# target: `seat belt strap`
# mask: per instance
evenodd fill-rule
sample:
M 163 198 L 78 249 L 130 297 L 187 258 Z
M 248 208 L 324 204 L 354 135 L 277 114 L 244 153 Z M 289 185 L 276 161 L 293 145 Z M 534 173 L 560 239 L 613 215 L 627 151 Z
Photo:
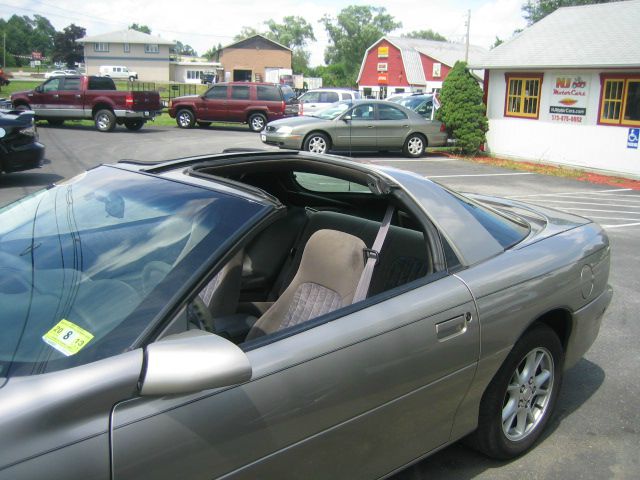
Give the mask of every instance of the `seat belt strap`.
M 357 286 L 352 303 L 355 303 L 365 299 L 367 295 L 371 281 L 374 269 L 378 261 L 380 250 L 384 242 L 389 229 L 394 210 L 393 206 L 389 205 L 386 212 L 371 249 L 365 249 L 363 253 L 365 258 L 365 265 Z

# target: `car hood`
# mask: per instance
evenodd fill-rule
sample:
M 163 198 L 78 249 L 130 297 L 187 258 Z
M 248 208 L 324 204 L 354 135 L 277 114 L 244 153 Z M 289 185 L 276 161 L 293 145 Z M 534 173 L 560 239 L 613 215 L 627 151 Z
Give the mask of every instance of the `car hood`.
M 32 93 L 34 91 L 33 89 L 31 90 L 17 91 L 12 93 L 11 95 L 11 99 L 13 99 L 15 97 L 27 95 L 28 93 Z
M 314 124 L 325 124 L 332 121 L 330 120 L 326 120 L 315 117 L 309 116 L 297 116 L 295 117 L 290 117 L 277 120 L 271 122 L 267 125 L 277 128 L 281 126 L 302 127 Z
M 200 98 L 200 95 L 194 94 L 192 95 L 188 95 L 177 97 L 175 97 L 171 99 L 173 102 L 184 101 L 186 100 L 187 101 L 195 99 Z
M 0 110 L 0 126 L 4 127 L 11 126 L 17 126 L 22 127 L 30 125 L 34 116 L 34 112 L 30 111 L 8 110 Z

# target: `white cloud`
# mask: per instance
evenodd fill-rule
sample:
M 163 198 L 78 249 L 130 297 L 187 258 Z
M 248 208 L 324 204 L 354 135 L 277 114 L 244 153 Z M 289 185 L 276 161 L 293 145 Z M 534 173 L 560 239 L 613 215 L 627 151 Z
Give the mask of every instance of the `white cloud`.
M 36 13 L 47 17 L 58 30 L 72 23 L 85 27 L 89 36 L 125 28 L 133 22 L 148 25 L 154 34 L 190 45 L 201 54 L 218 43 L 229 44 L 244 25 L 260 29 L 264 28 L 264 21 L 272 18 L 278 22 L 286 15 L 302 16 L 313 26 L 317 41 L 309 46 L 312 64 L 322 64 L 324 51 L 327 44 L 327 35 L 319 21 L 324 14 L 335 17 L 340 10 L 351 4 L 366 4 L 386 7 L 388 12 L 403 24 L 403 28 L 393 34 L 415 30 L 431 29 L 454 41 L 464 41 L 467 10 L 471 9 L 471 43 L 489 48 L 497 35 L 504 40 L 510 37 L 513 31 L 524 26 L 521 10 L 522 0 L 456 0 L 452 1 L 432 0 L 396 0 L 392 2 L 352 0 L 327 0 L 320 2 L 288 0 L 248 1 L 192 0 L 180 3 L 173 0 L 113 0 L 106 2 L 79 0 L 39 0 L 8 0 L 0 8 L 0 17 L 7 19 L 14 14 L 32 16 Z

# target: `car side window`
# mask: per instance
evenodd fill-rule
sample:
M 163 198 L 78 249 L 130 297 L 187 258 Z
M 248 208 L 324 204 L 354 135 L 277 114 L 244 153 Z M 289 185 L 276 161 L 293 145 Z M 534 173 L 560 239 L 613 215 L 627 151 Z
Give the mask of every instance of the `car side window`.
M 279 91 L 277 87 L 268 85 L 264 86 L 259 84 L 257 87 L 257 100 L 268 101 L 281 101 L 282 99 Z
M 307 92 L 300 98 L 300 102 L 305 103 L 311 103 L 318 102 L 319 97 L 319 93 L 317 92 Z
M 61 83 L 63 79 L 61 78 L 53 78 L 48 81 L 44 84 L 43 85 L 43 92 L 47 92 L 56 91 L 60 90 Z
M 365 104 L 363 105 L 359 105 L 353 108 L 351 115 L 352 120 L 372 120 L 374 117 L 374 108 L 372 104 Z
M 234 86 L 236 85 L 232 86 L 231 98 L 234 99 L 242 100 L 246 100 L 250 98 L 250 87 L 248 86 Z
M 341 93 L 341 99 L 344 100 L 352 100 L 353 98 L 352 94 L 348 92 L 345 92 Z
M 227 86 L 214 86 L 205 93 L 205 98 L 210 99 L 226 99 L 227 97 Z
M 424 102 L 416 111 L 416 112 L 426 118 L 431 118 L 432 110 L 433 110 L 433 106 L 431 102 Z
M 378 120 L 402 120 L 407 119 L 407 115 L 399 109 L 389 105 L 380 104 L 378 107 Z
M 60 90 L 69 91 L 79 91 L 80 89 L 81 83 L 81 79 L 79 78 L 66 78 L 65 77 L 63 86 Z
M 339 101 L 339 97 L 337 93 L 333 92 L 321 92 L 319 97 L 319 101 L 322 103 L 333 103 Z

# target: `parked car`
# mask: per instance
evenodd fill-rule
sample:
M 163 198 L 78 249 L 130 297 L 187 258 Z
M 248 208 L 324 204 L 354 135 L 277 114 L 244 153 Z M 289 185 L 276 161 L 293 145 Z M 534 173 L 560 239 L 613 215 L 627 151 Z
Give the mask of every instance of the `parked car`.
M 128 79 L 129 81 L 133 81 L 138 79 L 138 73 L 134 71 L 129 70 L 126 66 L 99 66 L 99 72 L 100 76 L 109 77 L 119 79 Z
M 412 110 L 419 114 L 424 118 L 428 120 L 433 120 L 435 115 L 434 102 L 434 98 L 433 94 L 415 94 L 402 97 L 395 97 L 389 100 Z
M 330 150 L 339 151 L 374 150 L 402 150 L 408 157 L 419 157 L 423 155 L 427 146 L 441 146 L 447 143 L 447 134 L 442 123 L 428 121 L 410 109 L 385 101 L 365 100 L 339 102 L 311 116 L 304 116 L 270 122 L 261 136 L 262 141 L 267 144 L 292 149 L 304 150 L 316 153 L 325 153 Z
M 53 70 L 55 71 L 47 72 L 44 74 L 44 78 L 47 79 L 58 76 L 65 76 L 68 74 L 63 70 Z
M 298 115 L 299 105 L 292 88 L 286 85 L 269 83 L 235 82 L 215 84 L 201 96 L 185 96 L 172 99 L 169 105 L 169 115 L 176 120 L 178 127 L 183 128 L 192 128 L 196 123 L 203 128 L 210 125 L 212 121 L 247 123 L 252 131 L 258 132 L 263 130 L 267 122 L 289 116 Z
M 214 72 L 203 72 L 203 73 L 200 78 L 201 80 L 201 84 L 212 84 L 216 78 L 216 73 Z
M 10 110 L 0 110 L 0 173 L 6 173 L 26 170 L 41 167 L 44 157 L 45 147 L 38 140 L 38 135 L 33 112 Z
M 301 114 L 306 115 L 312 115 L 318 111 L 324 109 L 332 104 L 342 100 L 355 100 L 361 98 L 360 92 L 349 89 L 343 89 L 322 88 L 318 89 L 309 90 L 299 97 L 301 108 Z
M 0 210 L 0 405 L 0 479 L 39 479 L 45 471 L 47 480 L 245 478 L 381 478 L 469 434 L 476 448 L 493 457 L 504 459 L 524 454 L 539 439 L 555 408 L 564 372 L 575 364 L 595 340 L 612 293 L 608 283 L 610 251 L 606 233 L 590 219 L 497 197 L 463 196 L 410 172 L 334 157 L 295 152 L 243 152 L 182 159 L 163 163 L 124 162 L 95 168 Z
M 52 125 L 62 125 L 65 120 L 80 119 L 93 119 L 97 130 L 104 132 L 112 131 L 118 125 L 123 125 L 130 130 L 139 130 L 145 123 L 161 113 L 162 107 L 159 93 L 155 91 L 117 91 L 113 79 L 104 77 L 75 75 L 75 76 L 53 77 L 33 90 L 13 93 L 11 99 L 16 109 L 34 110 L 37 119 L 45 119 Z

